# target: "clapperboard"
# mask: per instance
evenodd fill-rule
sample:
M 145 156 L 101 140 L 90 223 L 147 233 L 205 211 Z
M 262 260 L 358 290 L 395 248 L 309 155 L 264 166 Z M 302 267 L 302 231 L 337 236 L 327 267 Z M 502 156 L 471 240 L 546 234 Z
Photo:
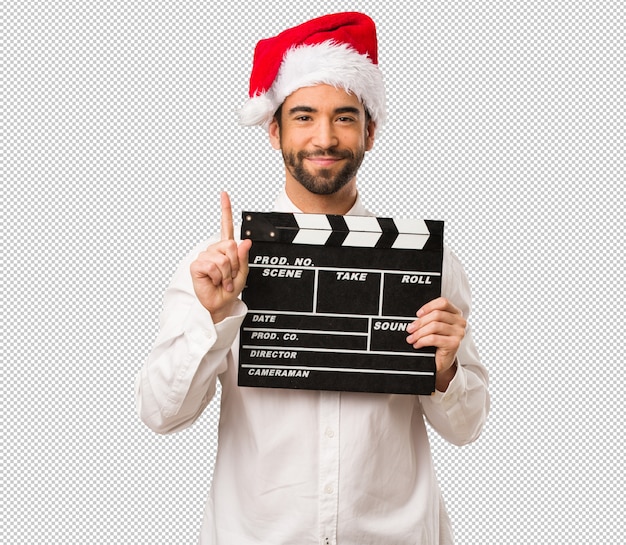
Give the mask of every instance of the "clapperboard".
M 249 274 L 242 298 L 249 310 L 241 327 L 238 382 L 239 386 L 418 394 L 428 394 L 434 391 L 435 377 L 434 347 L 417 350 L 406 342 L 406 326 L 413 321 L 420 306 L 440 295 L 443 252 L 443 221 L 401 220 L 377 217 L 279 213 L 242 212 L 241 237 L 254 240 L 249 255 Z

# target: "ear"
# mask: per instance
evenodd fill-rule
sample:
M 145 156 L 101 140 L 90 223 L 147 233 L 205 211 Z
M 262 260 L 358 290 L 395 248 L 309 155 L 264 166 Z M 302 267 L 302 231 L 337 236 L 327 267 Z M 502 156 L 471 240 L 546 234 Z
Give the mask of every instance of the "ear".
M 376 123 L 370 119 L 366 127 L 366 145 L 365 147 L 366 151 L 370 151 L 373 147 L 375 139 Z
M 268 127 L 268 131 L 270 142 L 272 146 L 276 150 L 281 150 L 280 139 L 280 129 L 277 122 L 275 118 L 273 118 Z

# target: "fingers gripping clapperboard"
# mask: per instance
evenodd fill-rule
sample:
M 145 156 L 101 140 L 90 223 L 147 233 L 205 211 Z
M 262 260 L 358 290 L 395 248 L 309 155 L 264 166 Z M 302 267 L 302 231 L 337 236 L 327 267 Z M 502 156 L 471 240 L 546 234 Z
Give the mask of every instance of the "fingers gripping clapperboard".
M 416 311 L 424 304 L 440 295 L 443 252 L 443 222 L 426 220 L 397 220 L 379 217 L 249 212 L 243 211 L 241 237 L 252 239 L 247 284 L 241 296 L 249 311 L 241 327 L 238 382 L 239 386 L 419 394 L 428 394 L 434 391 L 435 377 L 434 347 L 417 350 L 406 342 L 406 326 L 416 318 Z

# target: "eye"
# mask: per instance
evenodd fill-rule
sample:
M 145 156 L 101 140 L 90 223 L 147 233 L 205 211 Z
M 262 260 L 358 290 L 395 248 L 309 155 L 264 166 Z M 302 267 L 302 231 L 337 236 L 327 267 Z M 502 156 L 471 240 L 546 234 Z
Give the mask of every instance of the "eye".
M 341 116 L 337 118 L 337 120 L 338 122 L 346 124 L 355 122 L 356 121 L 353 117 L 349 116 Z

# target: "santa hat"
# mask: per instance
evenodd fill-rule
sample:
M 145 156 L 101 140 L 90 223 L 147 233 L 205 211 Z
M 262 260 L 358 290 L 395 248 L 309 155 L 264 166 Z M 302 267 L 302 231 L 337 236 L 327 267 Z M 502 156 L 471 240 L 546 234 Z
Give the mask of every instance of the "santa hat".
M 329 84 L 353 94 L 361 101 L 374 121 L 381 127 L 386 116 L 385 103 L 385 92 L 381 72 L 378 67 L 376 30 L 373 20 L 363 13 L 348 12 L 323 16 L 286 30 L 274 37 L 261 40 L 255 48 L 248 99 L 238 114 L 241 125 L 260 125 L 267 128 L 275 113 L 286 98 L 299 88 L 323 84 Z

